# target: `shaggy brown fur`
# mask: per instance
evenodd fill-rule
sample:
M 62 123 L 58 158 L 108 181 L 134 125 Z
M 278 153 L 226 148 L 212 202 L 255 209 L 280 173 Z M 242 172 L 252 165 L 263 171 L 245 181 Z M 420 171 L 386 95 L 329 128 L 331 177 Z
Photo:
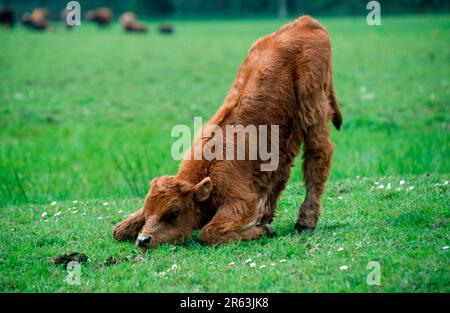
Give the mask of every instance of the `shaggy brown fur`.
M 317 21 L 308 16 L 304 16 L 255 42 L 237 73 L 235 80 L 222 106 L 207 124 L 219 125 L 223 129 L 228 125 L 279 125 L 279 167 L 274 171 L 260 171 L 261 160 L 230 161 L 226 160 L 183 160 L 177 176 L 164 176 L 153 180 L 143 208 L 116 226 L 112 234 L 116 240 L 136 240 L 139 234 L 138 243 L 144 248 L 157 246 L 164 242 L 180 242 L 190 235 L 194 229 L 202 229 L 200 239 L 209 244 L 226 243 L 230 241 L 255 239 L 265 235 L 272 235 L 274 231 L 270 224 L 275 214 L 277 201 L 287 182 L 296 156 L 300 151 L 300 145 L 304 143 L 303 170 L 307 193 L 304 201 L 299 210 L 299 216 L 295 228 L 299 231 L 315 228 L 321 213 L 321 199 L 330 168 L 333 148 L 327 123 L 331 120 L 337 129 L 341 128 L 342 118 L 333 88 L 331 62 L 331 43 L 327 32 Z M 206 137 L 202 132 L 194 142 L 204 145 L 214 138 Z M 193 155 L 193 147 L 188 154 Z
M 113 16 L 112 12 L 109 8 L 103 7 L 101 7 L 94 10 L 91 10 L 87 12 L 86 17 L 87 20 L 95 22 L 99 27 L 105 27 L 109 25 L 112 21 L 113 20 Z
M 130 32 L 147 32 L 147 28 L 142 22 L 138 21 L 135 14 L 131 12 L 127 12 L 122 14 L 120 18 L 120 22 L 125 31 Z

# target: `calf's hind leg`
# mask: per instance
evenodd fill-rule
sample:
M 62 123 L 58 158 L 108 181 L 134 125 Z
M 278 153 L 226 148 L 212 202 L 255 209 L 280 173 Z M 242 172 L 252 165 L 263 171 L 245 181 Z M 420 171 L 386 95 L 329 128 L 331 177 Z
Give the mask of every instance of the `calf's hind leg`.
M 325 184 L 328 178 L 331 165 L 331 160 L 333 152 L 333 145 L 330 141 L 330 132 L 325 120 L 320 123 L 307 129 L 304 140 L 303 170 L 306 187 L 306 196 L 304 201 L 300 208 L 298 221 L 294 227 L 300 232 L 306 230 L 310 230 L 315 229 L 319 218 L 321 214 L 321 198 L 324 190 Z
M 113 231 L 113 237 L 118 241 L 135 241 L 139 233 L 142 229 L 145 223 L 145 219 L 143 209 L 141 209 L 136 212 L 123 221 L 116 225 Z

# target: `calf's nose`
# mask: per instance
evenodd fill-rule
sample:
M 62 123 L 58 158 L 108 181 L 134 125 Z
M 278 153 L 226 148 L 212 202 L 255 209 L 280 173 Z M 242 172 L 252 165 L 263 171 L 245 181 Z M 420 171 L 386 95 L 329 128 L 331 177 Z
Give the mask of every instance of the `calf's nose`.
M 137 242 L 138 240 L 138 245 L 141 247 L 148 247 L 151 241 L 151 236 L 147 235 L 140 234 L 138 237 Z

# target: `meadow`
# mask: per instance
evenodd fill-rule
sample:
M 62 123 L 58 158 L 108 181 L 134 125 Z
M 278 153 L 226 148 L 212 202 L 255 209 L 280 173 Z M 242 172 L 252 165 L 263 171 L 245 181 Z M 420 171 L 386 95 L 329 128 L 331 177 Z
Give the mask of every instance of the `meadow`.
M 131 243 L 116 243 L 110 234 L 114 224 L 139 208 L 153 176 L 177 173 L 178 161 L 171 159 L 171 130 L 174 125 L 185 124 L 192 128 L 194 116 L 201 116 L 205 122 L 220 106 L 251 44 L 259 37 L 276 30 L 289 20 L 175 21 L 176 33 L 170 37 L 156 34 L 154 21 L 149 34 L 125 34 L 117 24 L 103 31 L 87 23 L 69 32 L 56 23 L 47 33 L 32 32 L 20 26 L 12 31 L 0 29 L 0 259 L 0 292 L 66 292 L 70 291 L 143 292 L 266 292 L 450 292 L 449 243 L 450 214 L 449 181 L 450 20 L 448 15 L 383 17 L 381 26 L 367 26 L 365 17 L 320 19 L 330 32 L 333 45 L 334 81 L 345 121 L 340 132 L 333 130 L 332 139 L 336 146 L 332 171 L 323 201 L 324 213 L 315 232 L 296 234 L 293 227 L 305 192 L 300 169 L 300 156 L 278 206 L 278 215 L 274 222 L 277 237 L 213 247 L 202 246 L 196 233 L 184 244 L 168 245 L 143 253 Z M 66 284 L 67 270 L 48 262 L 50 257 L 73 251 L 84 252 L 90 259 L 82 265 L 80 285 Z M 369 261 L 380 263 L 381 285 L 367 284 Z

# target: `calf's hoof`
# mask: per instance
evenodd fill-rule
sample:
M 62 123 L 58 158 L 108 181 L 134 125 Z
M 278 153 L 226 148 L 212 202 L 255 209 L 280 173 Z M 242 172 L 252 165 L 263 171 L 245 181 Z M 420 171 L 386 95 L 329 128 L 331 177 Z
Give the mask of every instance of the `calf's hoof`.
M 276 236 L 276 232 L 272 225 L 270 224 L 264 224 L 263 226 L 266 231 L 266 236 L 271 237 L 269 238 L 274 237 Z
M 312 231 L 315 230 L 315 227 L 312 227 L 302 223 L 298 222 L 297 222 L 294 227 L 297 232 L 299 233 L 308 231 Z

